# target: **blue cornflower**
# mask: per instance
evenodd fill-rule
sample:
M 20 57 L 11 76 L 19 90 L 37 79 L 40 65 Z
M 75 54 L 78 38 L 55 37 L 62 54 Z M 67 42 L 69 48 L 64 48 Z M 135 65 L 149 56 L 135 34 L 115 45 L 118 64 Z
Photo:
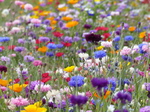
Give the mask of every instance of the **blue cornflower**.
M 124 39 L 126 41 L 130 41 L 134 40 L 133 36 L 125 36 Z
M 112 40 L 115 42 L 116 42 L 120 41 L 120 37 L 118 37 L 120 36 L 116 37 Z
M 77 87 L 81 87 L 84 83 L 84 77 L 82 76 L 74 76 L 70 78 L 72 79 L 68 82 L 69 86 Z
M 5 42 L 10 41 L 10 38 L 8 37 L 0 37 L 0 42 Z
M 133 59 L 129 56 L 122 56 L 122 59 L 126 61 L 132 62 Z
M 95 53 L 94 51 L 95 58 L 102 58 L 106 56 L 106 52 L 104 51 L 96 51 Z
M 65 45 L 62 44 L 56 44 L 57 48 L 61 48 Z
M 56 49 L 58 47 L 54 44 L 50 43 L 46 46 L 50 49 Z
M 54 57 L 54 53 L 52 52 L 46 52 L 46 56 L 52 57 L 53 55 Z

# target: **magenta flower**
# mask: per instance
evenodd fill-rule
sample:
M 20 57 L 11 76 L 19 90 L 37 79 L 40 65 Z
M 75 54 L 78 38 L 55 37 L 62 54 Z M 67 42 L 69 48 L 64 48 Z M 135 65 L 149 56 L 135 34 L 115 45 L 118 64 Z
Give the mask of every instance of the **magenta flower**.
M 23 98 L 20 96 L 21 97 L 11 98 L 10 103 L 15 105 L 18 106 L 24 106 L 29 104 L 29 102 L 27 98 Z
M 42 65 L 42 61 L 38 60 L 34 60 L 32 64 L 35 66 L 39 66 Z

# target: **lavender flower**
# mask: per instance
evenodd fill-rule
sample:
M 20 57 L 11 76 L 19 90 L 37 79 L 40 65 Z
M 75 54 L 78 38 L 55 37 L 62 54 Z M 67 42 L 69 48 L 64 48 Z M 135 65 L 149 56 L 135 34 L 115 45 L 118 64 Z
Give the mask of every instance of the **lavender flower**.
M 27 55 L 25 56 L 24 57 L 24 61 L 27 62 L 33 62 L 34 61 L 34 57 L 30 56 L 31 55 Z
M 116 110 L 113 112 L 130 112 L 128 110 L 124 109 L 122 110 Z
M 23 39 L 18 39 L 18 43 L 23 44 L 25 43 L 25 40 Z
M 41 37 L 40 36 L 39 41 L 43 42 L 47 42 L 51 40 L 47 37 Z
M 16 47 L 15 46 L 14 51 L 21 52 L 25 50 L 25 48 L 23 47 L 18 47 L 20 46 Z
M 72 95 L 70 99 L 70 102 L 74 105 L 78 105 L 79 106 L 85 104 L 86 104 L 87 100 L 88 102 L 88 97 L 80 95 L 77 96 L 73 95 Z
M 150 112 L 150 106 L 146 106 L 139 109 L 141 110 L 138 112 Z

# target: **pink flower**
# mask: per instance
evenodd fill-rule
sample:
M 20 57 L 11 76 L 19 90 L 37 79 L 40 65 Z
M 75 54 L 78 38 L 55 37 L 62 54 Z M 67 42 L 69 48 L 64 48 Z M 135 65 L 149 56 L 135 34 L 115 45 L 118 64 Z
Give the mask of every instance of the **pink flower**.
M 86 96 L 89 97 L 93 96 L 92 95 L 92 93 L 88 91 L 87 93 L 86 91 Z
M 101 41 L 101 46 L 108 47 L 112 47 L 112 41 L 108 42 L 110 41 L 103 41 L 102 43 Z
M 10 32 L 10 34 L 20 33 L 19 32 L 21 31 L 20 28 L 16 27 L 13 27 Z
M 35 66 L 39 66 L 42 65 L 42 61 L 38 60 L 34 60 L 32 64 Z
M 4 0 L 0 0 L 0 2 L 4 2 Z
M 33 6 L 30 4 L 25 4 L 24 9 L 29 11 L 33 9 Z
M 0 90 L 5 91 L 7 90 L 7 88 L 3 86 L 0 86 Z
M 125 48 L 124 46 L 120 53 L 120 55 L 127 55 L 131 54 L 131 48 L 125 46 Z
M 18 106 L 24 106 L 29 104 L 29 102 L 27 98 L 23 98 L 20 96 L 21 97 L 11 98 L 10 103 L 15 105 Z
M 47 91 L 51 90 L 51 86 L 47 84 L 48 85 L 40 84 L 42 85 L 39 84 L 35 86 L 35 89 L 38 93 L 39 91 L 42 92 L 49 92 Z
M 7 27 L 12 26 L 12 23 L 10 22 L 6 22 L 5 24 Z
M 15 20 L 12 22 L 14 26 L 15 25 L 16 25 L 20 23 L 20 20 Z
M 40 24 L 41 22 L 41 20 L 37 19 L 33 19 L 32 18 L 31 23 L 36 24 Z
M 142 48 L 142 50 L 147 52 L 149 49 L 148 45 L 143 45 Z
M 20 1 L 15 1 L 15 5 L 19 5 L 20 6 L 24 4 L 24 2 Z

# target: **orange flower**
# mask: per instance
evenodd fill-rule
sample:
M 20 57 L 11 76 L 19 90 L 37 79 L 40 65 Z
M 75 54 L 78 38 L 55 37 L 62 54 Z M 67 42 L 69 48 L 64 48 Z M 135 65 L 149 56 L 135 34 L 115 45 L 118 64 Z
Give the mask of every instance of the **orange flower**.
M 15 92 L 21 92 L 23 89 L 24 88 L 28 85 L 26 84 L 21 84 L 23 85 L 17 84 L 15 84 L 11 86 L 8 87 Z
M 39 6 L 36 6 L 32 9 L 35 11 L 39 9 Z
M 45 46 L 42 46 L 44 47 L 38 48 L 38 51 L 44 53 L 49 49 Z
M 79 0 L 69 0 L 68 3 L 69 4 L 74 4 L 78 3 Z
M 51 17 L 47 18 L 47 20 L 53 21 L 55 18 L 54 17 Z
M 146 36 L 146 32 L 142 32 L 139 34 L 139 38 L 144 38 Z
M 9 81 L 7 80 L 0 79 L 0 85 L 3 86 L 7 86 L 9 83 Z
M 40 13 L 39 12 L 39 16 L 49 16 L 47 15 L 51 12 L 49 11 L 44 11 Z
M 111 93 L 111 91 L 106 91 L 106 92 L 103 97 L 99 96 L 95 91 L 93 95 L 98 98 L 102 99 L 102 98 L 106 99 Z
M 69 21 L 73 19 L 74 18 L 69 17 L 65 16 L 67 17 L 62 17 L 62 20 L 67 21 Z
M 136 27 L 129 27 L 128 30 L 131 31 L 131 32 L 136 30 Z
M 60 11 L 67 11 L 68 7 L 62 7 L 57 9 Z
M 78 23 L 77 21 L 72 21 L 67 23 L 66 22 L 66 27 L 70 27 L 68 28 L 73 27 L 79 24 Z
M 110 52 L 111 54 L 115 54 L 119 53 L 118 49 L 117 51 L 111 50 Z
M 51 21 L 51 25 L 55 25 L 57 22 L 58 21 L 55 20 Z

